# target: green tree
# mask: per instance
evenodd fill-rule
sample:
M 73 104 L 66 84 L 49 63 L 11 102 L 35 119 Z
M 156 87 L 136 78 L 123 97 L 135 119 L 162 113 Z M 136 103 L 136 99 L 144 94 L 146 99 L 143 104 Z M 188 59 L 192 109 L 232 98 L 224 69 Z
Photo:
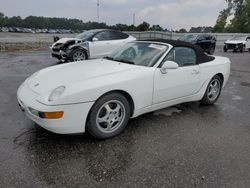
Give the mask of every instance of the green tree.
M 157 24 L 158 25 L 152 25 L 152 27 L 150 27 L 150 30 L 155 31 L 163 31 L 164 30 L 161 26 Z
M 0 18 L 4 18 L 4 13 L 0 12 Z
M 150 24 L 146 22 L 145 22 L 141 23 L 141 24 L 137 26 L 137 30 L 140 31 L 148 31 L 150 27 Z
M 249 24 L 250 24 L 250 0 L 226 0 L 228 4 L 228 8 L 222 11 L 218 17 L 217 21 L 214 28 L 214 31 L 218 32 L 222 32 L 226 31 L 231 32 L 250 32 Z M 226 23 L 227 19 L 230 14 L 230 12 L 233 12 L 233 18 L 230 22 L 230 24 L 226 25 Z
M 217 19 L 216 23 L 213 29 L 214 32 L 225 32 L 225 28 L 227 23 L 227 18 L 229 17 L 231 9 L 229 8 L 222 10 L 219 15 Z

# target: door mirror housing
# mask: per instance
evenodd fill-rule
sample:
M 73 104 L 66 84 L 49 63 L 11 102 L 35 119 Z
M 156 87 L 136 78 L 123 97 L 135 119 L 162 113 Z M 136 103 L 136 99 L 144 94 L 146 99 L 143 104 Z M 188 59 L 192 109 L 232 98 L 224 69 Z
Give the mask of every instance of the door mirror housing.
M 98 38 L 94 37 L 92 39 L 93 43 L 94 41 L 98 41 Z
M 166 74 L 167 72 L 167 70 L 171 70 L 178 69 L 179 65 L 175 62 L 173 61 L 165 61 L 162 66 L 160 70 L 162 74 Z

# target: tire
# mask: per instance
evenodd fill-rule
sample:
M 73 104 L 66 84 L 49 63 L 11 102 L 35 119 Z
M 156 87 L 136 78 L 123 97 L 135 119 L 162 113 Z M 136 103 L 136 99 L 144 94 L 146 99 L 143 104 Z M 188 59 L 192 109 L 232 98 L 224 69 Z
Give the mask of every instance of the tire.
M 240 47 L 240 53 L 243 53 L 245 50 L 245 45 L 242 45 L 241 49 Z
M 248 49 L 249 51 L 250 53 L 250 48 Z
M 228 50 L 226 46 L 224 46 L 224 52 L 227 52 Z
M 209 51 L 209 54 L 212 55 L 213 55 L 215 51 L 215 47 L 213 46 L 212 45 Z
M 210 80 L 210 81 L 208 85 L 205 93 L 201 101 L 201 103 L 207 105 L 211 105 L 215 103 L 218 99 L 221 93 L 222 86 L 223 84 L 220 76 L 216 75 Z
M 87 59 L 87 55 L 85 51 L 80 49 L 75 49 L 70 53 L 69 57 L 70 61 L 74 62 L 77 61 L 82 61 Z
M 87 129 L 92 136 L 99 139 L 105 139 L 110 138 L 119 134 L 124 130 L 129 120 L 130 116 L 130 106 L 128 101 L 122 94 L 114 92 L 115 93 L 110 93 L 106 95 L 105 95 L 96 101 L 96 102 L 93 106 L 89 114 L 87 124 Z

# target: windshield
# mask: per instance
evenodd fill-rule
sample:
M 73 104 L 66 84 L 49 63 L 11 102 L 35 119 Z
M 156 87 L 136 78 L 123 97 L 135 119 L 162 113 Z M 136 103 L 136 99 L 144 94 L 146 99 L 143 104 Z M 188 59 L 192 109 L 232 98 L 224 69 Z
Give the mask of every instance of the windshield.
M 143 66 L 149 66 L 147 67 L 153 66 L 156 62 L 163 54 L 168 49 L 168 45 L 159 44 L 147 42 L 140 42 L 136 41 L 138 42 L 133 42 L 125 44 L 124 46 L 114 52 L 113 54 L 105 58 L 110 59 L 116 61 Z
M 183 35 L 183 36 L 179 38 L 179 40 L 189 42 L 195 41 L 198 35 L 190 34 L 186 35 Z
M 246 40 L 246 36 L 235 36 L 230 40 L 234 40 L 245 41 Z
M 94 32 L 92 31 L 86 31 L 76 36 L 76 38 L 81 39 L 87 39 L 93 36 L 94 34 Z

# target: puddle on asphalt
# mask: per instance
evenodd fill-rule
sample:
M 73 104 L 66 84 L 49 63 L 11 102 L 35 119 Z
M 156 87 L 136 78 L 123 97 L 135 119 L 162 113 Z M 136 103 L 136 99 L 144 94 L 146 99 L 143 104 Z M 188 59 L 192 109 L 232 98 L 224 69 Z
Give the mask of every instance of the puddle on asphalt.
M 250 87 L 250 83 L 246 82 L 241 82 L 240 86 L 241 85 L 246 87 Z
M 235 95 L 235 96 L 232 97 L 232 100 L 242 100 L 243 98 L 243 97 Z
M 181 110 L 175 107 L 170 107 L 168 108 L 162 109 L 154 112 L 153 114 L 155 115 L 159 115 L 170 116 L 174 114 L 175 113 L 179 113 L 183 110 Z

